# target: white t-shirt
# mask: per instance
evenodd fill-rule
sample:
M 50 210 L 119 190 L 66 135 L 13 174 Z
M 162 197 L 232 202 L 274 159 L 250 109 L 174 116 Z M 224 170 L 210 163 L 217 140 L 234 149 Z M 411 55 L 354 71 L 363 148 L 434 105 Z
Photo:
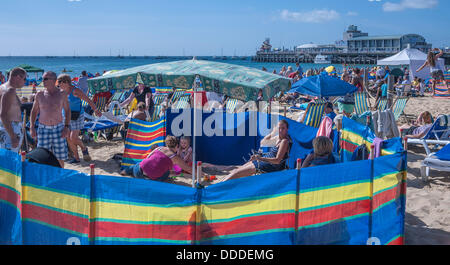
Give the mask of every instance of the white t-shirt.
M 215 92 L 206 92 L 206 96 L 208 101 L 217 101 L 221 103 L 222 103 L 222 99 L 223 97 L 217 93 Z

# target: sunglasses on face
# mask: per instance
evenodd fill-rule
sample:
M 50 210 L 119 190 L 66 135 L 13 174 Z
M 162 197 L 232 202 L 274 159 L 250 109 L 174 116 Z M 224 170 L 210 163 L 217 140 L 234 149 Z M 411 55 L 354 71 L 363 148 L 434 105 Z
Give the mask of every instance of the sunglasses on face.
M 56 79 L 52 78 L 44 78 L 43 81 L 53 80 L 57 80 Z

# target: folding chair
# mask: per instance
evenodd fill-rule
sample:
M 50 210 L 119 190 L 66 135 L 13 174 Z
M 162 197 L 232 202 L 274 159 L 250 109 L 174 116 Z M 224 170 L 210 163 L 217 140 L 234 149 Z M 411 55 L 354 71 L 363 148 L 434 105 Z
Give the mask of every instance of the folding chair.
M 179 98 L 172 107 L 174 109 L 180 109 L 189 108 L 191 107 L 190 102 L 190 96 L 188 95 L 184 95 L 180 97 Z
M 159 115 L 161 114 L 162 106 L 160 105 L 155 105 L 154 108 L 154 110 L 151 117 L 147 120 L 150 122 L 152 122 L 157 120 L 161 117 L 159 116 L 165 116 L 163 115 Z
M 357 92 L 353 95 L 355 95 L 355 113 L 359 115 L 364 113 L 371 110 L 370 109 L 370 108 L 367 101 L 367 93 L 365 92 Z
M 423 145 L 427 154 L 428 155 L 432 154 L 427 144 L 438 145 L 445 145 L 450 143 L 450 115 L 440 115 L 435 121 L 427 134 L 421 139 L 414 139 L 408 138 L 407 143 L 410 144 L 416 144 Z
M 383 111 L 386 110 L 388 101 L 386 98 L 382 98 L 384 99 L 380 99 L 378 103 L 377 110 Z
M 406 114 L 404 114 L 404 110 L 407 103 L 409 99 L 408 97 L 398 97 L 394 103 L 394 104 L 392 108 L 396 122 L 400 117 L 402 115 L 403 115 L 407 118 Z
M 421 165 L 421 176 L 423 181 L 427 182 L 428 180 L 429 174 L 429 170 L 430 168 L 441 171 L 445 171 L 450 172 L 450 144 L 447 144 L 440 150 L 438 152 L 429 154 L 422 162 Z
M 170 105 L 173 105 L 181 96 L 185 95 L 186 92 L 183 90 L 178 90 L 176 91 L 175 91 L 170 100 Z
M 318 128 L 320 125 L 325 108 L 325 104 L 309 103 L 305 113 L 303 117 L 302 121 L 305 125 L 313 127 Z
M 153 97 L 153 98 L 155 106 L 157 105 L 161 105 L 161 104 L 164 100 L 166 96 L 167 95 L 159 94 L 154 96 Z
M 226 112 L 231 113 L 235 113 L 237 107 L 238 101 L 237 99 L 230 98 L 227 100 L 226 107 Z
M 108 100 L 109 99 L 105 96 L 100 96 L 96 97 L 94 96 L 95 101 L 94 102 L 96 106 L 97 109 L 102 112 L 105 111 Z

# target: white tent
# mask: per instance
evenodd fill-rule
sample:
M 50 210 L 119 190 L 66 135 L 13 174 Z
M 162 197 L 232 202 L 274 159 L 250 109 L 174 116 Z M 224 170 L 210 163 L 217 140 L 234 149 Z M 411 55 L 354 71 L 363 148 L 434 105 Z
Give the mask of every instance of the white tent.
M 378 60 L 377 65 L 386 65 L 399 66 L 408 65 L 409 71 L 409 76 L 411 80 L 416 76 L 425 80 L 431 77 L 430 74 L 430 69 L 428 66 L 423 69 L 419 72 L 416 72 L 417 69 L 423 65 L 427 58 L 428 55 L 417 49 L 407 48 L 400 52 L 390 57 L 386 58 L 382 60 Z M 444 65 L 444 61 L 443 57 L 438 59 L 437 67 L 442 70 L 445 69 Z

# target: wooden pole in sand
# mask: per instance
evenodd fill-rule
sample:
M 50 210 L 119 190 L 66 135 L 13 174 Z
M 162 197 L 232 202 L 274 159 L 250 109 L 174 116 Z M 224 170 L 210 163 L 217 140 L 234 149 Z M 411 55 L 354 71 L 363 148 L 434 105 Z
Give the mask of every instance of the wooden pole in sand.
M 26 158 L 26 153 L 27 152 L 23 151 L 21 153 L 21 161 L 24 162 L 25 162 Z
M 200 161 L 198 161 L 197 164 L 197 173 L 196 171 L 197 177 L 197 183 L 200 183 L 201 182 L 200 179 L 202 168 L 201 170 L 202 166 L 202 162 Z

